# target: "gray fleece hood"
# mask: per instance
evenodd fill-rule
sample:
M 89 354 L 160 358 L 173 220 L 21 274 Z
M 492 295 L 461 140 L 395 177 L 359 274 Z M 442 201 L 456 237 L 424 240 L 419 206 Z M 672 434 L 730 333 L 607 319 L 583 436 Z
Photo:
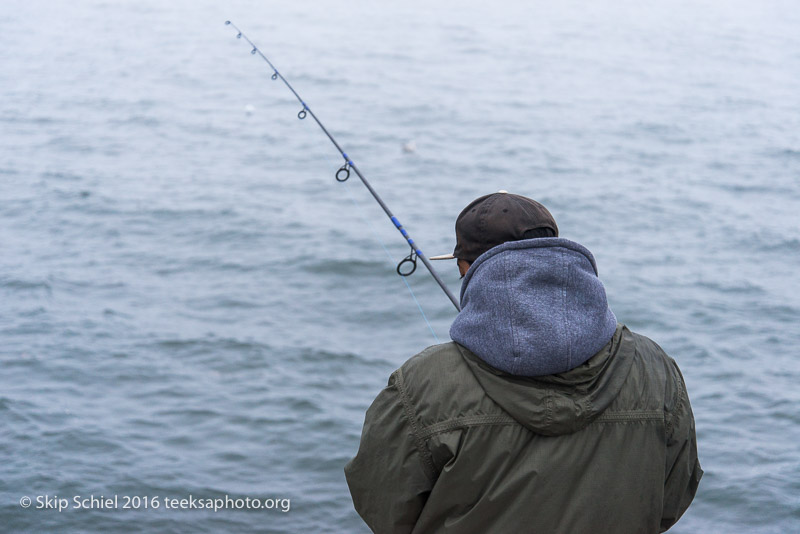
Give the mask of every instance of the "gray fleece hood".
M 465 347 L 492 367 L 513 375 L 530 377 L 563 373 L 586 362 L 610 341 L 616 330 L 616 318 L 608 307 L 605 290 L 597 275 L 597 268 L 591 252 L 579 244 L 563 238 L 537 238 L 504 243 L 482 254 L 471 266 L 463 281 L 461 292 L 462 309 L 451 326 L 450 335 L 452 340 Z

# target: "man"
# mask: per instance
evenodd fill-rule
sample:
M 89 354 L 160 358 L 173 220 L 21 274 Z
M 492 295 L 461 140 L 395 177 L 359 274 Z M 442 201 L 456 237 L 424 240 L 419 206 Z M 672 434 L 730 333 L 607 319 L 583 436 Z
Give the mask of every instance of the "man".
M 697 455 L 694 421 L 683 378 L 675 362 L 654 342 L 618 323 L 608 304 L 592 254 L 583 246 L 559 237 L 557 225 L 547 209 L 533 200 L 501 191 L 475 200 L 462 211 L 456 222 L 456 246 L 453 254 L 463 277 L 461 293 L 462 309 L 449 331 L 453 342 L 432 346 L 407 361 L 392 377 L 367 412 L 358 454 L 344 469 L 357 512 L 375 533 L 651 533 L 667 531 L 690 505 L 702 474 Z

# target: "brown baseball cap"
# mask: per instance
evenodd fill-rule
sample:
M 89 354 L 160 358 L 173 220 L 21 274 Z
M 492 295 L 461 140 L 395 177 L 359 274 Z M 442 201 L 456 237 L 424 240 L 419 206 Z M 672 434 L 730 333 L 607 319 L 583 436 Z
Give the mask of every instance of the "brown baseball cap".
M 463 209 L 457 218 L 455 226 L 457 242 L 453 253 L 429 258 L 430 260 L 462 259 L 472 263 L 482 254 L 492 248 L 506 242 L 546 236 L 558 237 L 558 228 L 552 215 L 543 205 L 529 198 L 504 191 L 500 191 L 476 199 Z

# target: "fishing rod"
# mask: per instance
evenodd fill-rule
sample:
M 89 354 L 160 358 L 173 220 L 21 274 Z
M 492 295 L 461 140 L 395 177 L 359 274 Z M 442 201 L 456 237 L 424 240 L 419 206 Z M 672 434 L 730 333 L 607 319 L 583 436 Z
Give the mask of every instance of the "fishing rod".
M 311 116 L 344 158 L 344 164 L 335 172 L 335 179 L 339 182 L 344 182 L 348 180 L 352 169 L 405 239 L 410 247 L 411 251 L 396 267 L 396 272 L 403 277 L 409 276 L 415 272 L 417 265 L 417 259 L 421 260 L 435 280 L 459 312 L 461 310 L 459 302 L 445 284 L 426 257 L 404 227 L 377 193 L 352 160 L 288 81 L 261 51 L 238 27 L 228 20 L 224 23 L 231 26 L 238 32 L 236 37 L 244 40 L 252 47 L 251 54 L 258 55 L 265 60 L 273 71 L 272 80 L 281 79 L 302 105 L 302 109 L 297 113 L 298 119 L 305 119 L 307 115 Z

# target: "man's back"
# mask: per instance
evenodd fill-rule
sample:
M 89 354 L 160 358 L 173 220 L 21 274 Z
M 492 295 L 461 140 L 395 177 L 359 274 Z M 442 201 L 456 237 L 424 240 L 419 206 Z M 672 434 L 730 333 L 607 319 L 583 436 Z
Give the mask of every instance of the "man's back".
M 691 502 L 702 474 L 697 458 L 693 419 L 683 380 L 675 363 L 654 342 L 619 325 L 608 344 L 582 365 L 564 373 L 532 378 L 511 375 L 490 366 L 458 343 L 437 344 L 411 359 L 395 372 L 368 412 L 358 455 L 345 468 L 356 509 L 375 532 L 451 533 L 582 532 L 637 533 L 662 531 L 674 524 Z
M 566 239 L 545 237 L 508 241 L 480 253 L 464 275 L 461 292 L 462 309 L 450 328 L 451 343 L 432 347 L 405 363 L 368 410 L 358 456 L 345 468 L 356 508 L 375 532 L 543 533 L 651 533 L 671 527 L 691 502 L 702 474 L 697 458 L 694 423 L 683 379 L 676 365 L 655 343 L 620 326 L 608 304 L 593 255 L 584 246 Z M 497 193 L 486 210 L 516 203 L 527 209 L 532 201 Z M 478 209 L 475 213 L 478 236 L 489 217 Z

